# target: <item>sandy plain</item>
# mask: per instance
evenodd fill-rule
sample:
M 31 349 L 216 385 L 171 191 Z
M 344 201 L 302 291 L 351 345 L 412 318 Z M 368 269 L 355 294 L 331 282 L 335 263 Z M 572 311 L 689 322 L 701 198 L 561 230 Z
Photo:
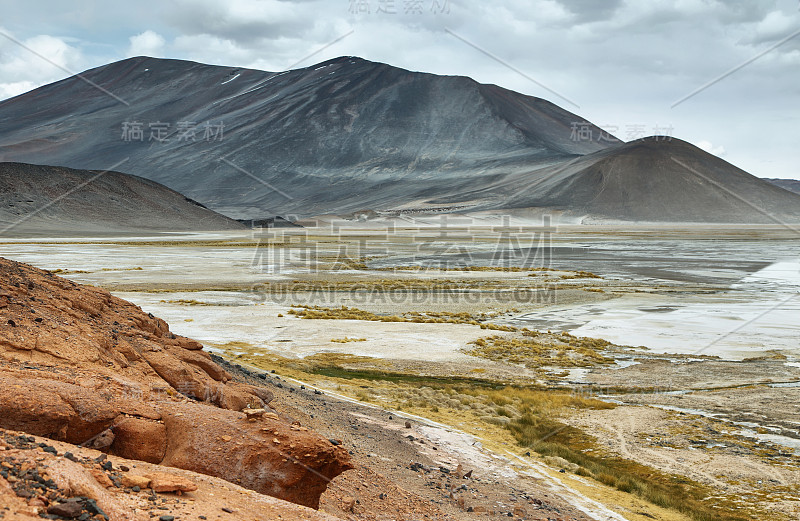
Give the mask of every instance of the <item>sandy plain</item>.
M 796 405 L 800 396 L 800 263 L 797 232 L 779 227 L 604 227 L 456 226 L 434 222 L 387 229 L 357 225 L 230 234 L 176 234 L 147 237 L 8 239 L 0 243 L 0 255 L 55 271 L 76 281 L 102 286 L 169 322 L 175 332 L 198 339 L 209 349 L 244 364 L 276 371 L 372 406 L 412 414 L 485 440 L 485 450 L 511 452 L 554 480 L 627 519 L 702 519 L 689 512 L 652 509 L 644 518 L 624 505 L 618 490 L 578 472 L 576 463 L 532 451 L 507 431 L 526 414 L 519 402 L 510 401 L 507 410 L 493 402 L 470 402 L 459 389 L 461 405 L 442 403 L 436 382 L 452 386 L 450 379 L 481 385 L 502 385 L 600 401 L 612 407 L 565 407 L 554 413 L 563 424 L 587 434 L 593 441 L 579 450 L 606 458 L 619 457 L 706 487 L 705 504 L 741 518 L 800 518 L 800 419 Z M 543 332 L 536 342 L 567 344 L 561 356 L 513 357 L 514 349 L 533 349 L 525 330 Z M 609 341 L 592 349 L 604 357 L 602 363 L 580 357 L 576 342 L 560 333 Z M 494 337 L 485 353 L 476 353 L 477 342 Z M 467 408 L 475 418 L 458 417 Z M 594 518 L 611 515 L 589 510 Z

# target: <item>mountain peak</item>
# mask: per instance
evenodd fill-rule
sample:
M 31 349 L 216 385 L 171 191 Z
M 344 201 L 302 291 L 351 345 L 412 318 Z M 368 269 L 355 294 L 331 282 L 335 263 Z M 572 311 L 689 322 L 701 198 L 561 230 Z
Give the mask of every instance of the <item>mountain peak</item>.
M 7 160 L 103 170 L 125 160 L 125 171 L 159 182 L 235 219 L 254 219 L 276 214 L 300 217 L 334 213 L 346 214 L 365 209 L 390 213 L 400 209 L 455 211 L 545 207 L 623 219 L 738 219 L 731 210 L 710 211 L 727 202 L 712 197 L 699 203 L 709 211 L 691 212 L 669 195 L 670 185 L 649 191 L 658 179 L 674 179 L 673 186 L 690 191 L 691 182 L 671 156 L 706 172 L 717 183 L 735 184 L 747 178 L 740 188 L 777 197 L 782 214 L 794 215 L 796 204 L 749 180 L 753 177 L 681 140 L 654 135 L 625 144 L 579 116 L 548 101 L 466 78 L 414 72 L 353 56 L 341 56 L 306 67 L 278 73 L 140 56 L 116 62 L 0 103 L 0 154 Z M 611 188 L 646 201 L 655 193 L 651 208 L 670 200 L 679 211 L 662 211 L 660 217 L 629 197 L 611 196 Z M 125 131 L 134 121 L 138 125 L 136 134 Z M 576 125 L 587 130 L 588 139 L 576 132 Z

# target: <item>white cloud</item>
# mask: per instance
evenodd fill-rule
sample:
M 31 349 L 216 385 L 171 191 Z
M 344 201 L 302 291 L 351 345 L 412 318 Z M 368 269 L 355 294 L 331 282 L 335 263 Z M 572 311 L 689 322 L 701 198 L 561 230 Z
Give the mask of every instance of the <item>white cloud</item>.
M 46 35 L 34 36 L 23 40 L 17 38 L 10 32 L 0 28 L 6 34 L 12 38 L 0 38 L 0 99 L 17 95 L 42 85 L 82 71 L 83 57 L 80 51 L 62 38 Z
M 298 35 L 306 28 L 314 24 L 315 15 L 323 14 L 325 9 L 313 2 L 296 3 L 277 0 L 229 0 L 222 2 L 215 0 L 174 0 L 165 11 L 167 20 L 184 35 L 192 36 L 201 35 L 212 35 L 239 42 L 254 43 L 282 36 Z M 339 5 L 348 6 L 345 1 Z
M 29 91 L 37 87 L 36 83 L 29 81 L 21 81 L 23 82 L 4 83 L 0 83 L 0 100 L 16 96 Z
M 715 147 L 711 142 L 706 140 L 703 140 L 695 143 L 696 146 L 709 153 L 715 155 L 719 157 L 723 157 L 727 154 L 725 147 L 721 145 Z
M 129 38 L 130 44 L 127 53 L 129 57 L 139 56 L 164 57 L 166 41 L 161 35 L 151 30 L 147 30 L 139 34 Z
M 755 26 L 754 42 L 761 42 L 777 40 L 787 36 L 792 32 L 797 29 L 797 23 L 800 18 L 800 12 L 787 13 L 777 10 L 769 13 Z

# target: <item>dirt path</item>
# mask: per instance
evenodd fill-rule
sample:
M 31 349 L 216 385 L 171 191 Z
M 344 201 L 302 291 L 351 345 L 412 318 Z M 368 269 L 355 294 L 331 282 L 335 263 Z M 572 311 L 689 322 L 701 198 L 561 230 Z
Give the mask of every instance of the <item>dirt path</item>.
M 601 440 L 606 451 L 668 473 L 680 475 L 709 486 L 733 502 L 739 501 L 783 513 L 790 519 L 800 519 L 800 466 L 786 458 L 772 456 L 768 448 L 724 431 L 725 423 L 711 419 L 644 406 L 621 406 L 611 410 L 587 411 L 570 419 L 570 423 Z

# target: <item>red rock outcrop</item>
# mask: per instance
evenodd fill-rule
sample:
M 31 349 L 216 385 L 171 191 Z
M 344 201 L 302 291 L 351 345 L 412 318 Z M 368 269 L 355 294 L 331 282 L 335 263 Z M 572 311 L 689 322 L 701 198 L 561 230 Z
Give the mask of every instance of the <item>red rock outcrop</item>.
M 256 491 L 315 508 L 330 479 L 351 467 L 348 453 L 318 435 L 269 417 L 249 421 L 241 409 L 265 407 L 273 398 L 268 390 L 231 381 L 231 376 L 204 352 L 200 343 L 172 334 L 165 322 L 99 288 L 77 284 L 33 267 L 0 258 L 0 427 L 100 449 L 119 456 L 196 471 L 223 478 Z
M 111 521 L 146 521 L 170 516 L 176 519 L 217 518 L 221 516 L 232 521 L 260 519 L 284 519 L 312 521 L 336 521 L 334 517 L 288 502 L 259 494 L 216 478 L 187 471 L 109 456 L 106 460 L 98 451 L 0 429 L 0 517 L 5 521 L 23 521 L 42 520 L 41 515 L 56 515 L 59 519 L 72 518 L 107 519 Z

